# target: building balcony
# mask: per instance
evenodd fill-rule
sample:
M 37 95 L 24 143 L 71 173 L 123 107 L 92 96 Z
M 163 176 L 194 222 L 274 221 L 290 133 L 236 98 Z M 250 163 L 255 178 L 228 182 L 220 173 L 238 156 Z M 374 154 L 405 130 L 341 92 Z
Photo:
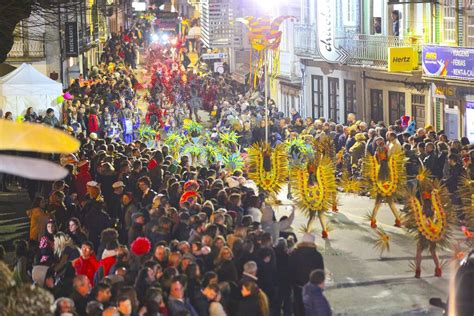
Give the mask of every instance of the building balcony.
M 14 43 L 10 51 L 7 56 L 7 60 L 14 61 L 30 61 L 41 60 L 45 58 L 45 46 L 44 35 L 42 40 L 36 40 L 25 38 L 15 38 Z
M 420 55 L 423 42 L 421 37 L 414 37 L 416 36 L 402 38 L 394 36 L 373 35 L 361 34 L 356 34 L 352 36 L 336 39 L 337 45 L 344 48 L 351 56 L 349 64 L 365 65 L 383 68 L 387 67 L 388 61 L 388 48 L 393 47 L 412 47 Z
M 316 25 L 300 24 L 294 24 L 294 45 L 295 54 L 301 57 L 306 58 L 311 58 L 311 59 L 319 57 L 319 53 L 316 46 Z
M 354 34 L 346 37 L 336 38 L 335 43 L 336 45 L 345 49 L 351 56 L 347 64 L 364 65 L 383 68 L 387 67 L 388 59 L 388 48 L 393 47 L 413 47 L 420 55 L 423 42 L 421 37 L 414 36 L 402 38 L 394 36 L 359 34 Z M 298 24 L 294 28 L 295 54 L 302 58 L 316 59 L 320 59 L 320 57 L 317 46 L 316 29 L 316 25 Z

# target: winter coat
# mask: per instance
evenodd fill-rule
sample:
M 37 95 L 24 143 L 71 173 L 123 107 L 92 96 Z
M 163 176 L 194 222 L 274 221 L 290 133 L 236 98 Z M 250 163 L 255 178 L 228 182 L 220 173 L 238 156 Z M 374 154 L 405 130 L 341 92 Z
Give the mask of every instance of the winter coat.
M 433 175 L 436 174 L 437 157 L 434 151 L 424 158 L 423 163 L 424 167 Z
M 99 267 L 99 263 L 94 254 L 87 259 L 82 258 L 84 257 L 79 257 L 77 260 L 73 261 L 73 266 L 76 272 L 76 275 L 85 275 L 90 281 L 93 286 L 94 282 L 94 276 Z
M 102 209 L 96 208 L 92 208 L 85 217 L 84 222 L 84 227 L 88 230 L 89 234 L 89 240 L 93 243 L 96 248 L 99 246 L 100 236 L 103 230 L 112 226 L 112 222 L 108 214 Z
M 316 245 L 307 243 L 300 243 L 294 251 L 290 254 L 289 259 L 289 270 L 294 272 L 290 276 L 290 283 L 294 286 L 304 286 L 308 281 L 310 272 L 316 269 L 324 270 L 324 264 L 322 256 L 316 248 Z
M 445 181 L 444 181 L 448 190 L 451 194 L 456 192 L 458 190 L 458 186 L 461 179 L 461 177 L 465 175 L 465 171 L 462 166 L 461 164 L 456 164 L 455 166 L 451 166 L 449 170 L 449 174 Z
M 83 201 L 85 199 L 87 192 L 87 182 L 92 181 L 92 177 L 89 171 L 89 162 L 86 162 L 85 164 L 78 168 L 79 170 L 78 174 L 75 177 L 74 181 L 74 185 L 76 189 L 77 196 L 79 201 Z
M 44 212 L 45 211 L 38 207 L 31 209 L 26 212 L 28 216 L 30 219 L 30 240 L 38 241 L 41 235 L 42 236 L 43 235 L 45 231 L 46 225 L 50 217 L 49 215 Z
M 260 311 L 259 300 L 258 296 L 248 296 L 241 299 L 238 305 L 237 310 L 236 316 L 260 316 Z
M 171 297 L 168 301 L 168 306 L 169 314 L 170 316 L 174 316 L 178 314 L 183 311 L 188 311 L 191 316 L 199 316 L 198 314 L 193 307 L 189 302 L 189 300 L 185 298 L 184 300 L 179 300 Z
M 88 126 L 88 132 L 91 133 L 97 133 L 99 130 L 99 120 L 96 114 L 91 114 L 89 115 Z
M 217 267 L 216 271 L 218 275 L 218 278 L 220 282 L 235 282 L 235 284 L 238 280 L 237 269 L 235 263 L 231 260 L 225 260 Z
M 305 311 L 305 316 L 331 316 L 332 314 L 331 309 L 329 303 L 323 294 L 323 290 L 318 286 L 308 282 L 303 288 L 303 300 Z

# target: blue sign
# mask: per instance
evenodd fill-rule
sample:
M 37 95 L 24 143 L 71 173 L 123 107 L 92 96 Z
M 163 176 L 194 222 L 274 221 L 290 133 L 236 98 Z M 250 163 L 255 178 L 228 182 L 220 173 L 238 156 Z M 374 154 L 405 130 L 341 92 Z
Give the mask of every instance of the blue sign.
M 425 76 L 430 76 L 442 78 L 468 80 L 474 80 L 474 48 L 473 48 L 438 46 L 423 46 L 422 55 L 422 60 L 423 72 Z

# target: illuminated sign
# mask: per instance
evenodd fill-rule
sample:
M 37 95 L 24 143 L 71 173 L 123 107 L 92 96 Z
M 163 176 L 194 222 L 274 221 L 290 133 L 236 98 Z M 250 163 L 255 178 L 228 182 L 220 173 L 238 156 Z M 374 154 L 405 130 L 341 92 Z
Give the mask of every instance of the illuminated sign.
M 430 76 L 435 77 L 468 80 L 474 80 L 474 48 L 455 47 L 437 46 L 423 46 L 422 55 L 423 72 L 425 76 Z
M 465 112 L 466 136 L 469 140 L 472 145 L 474 142 L 474 102 L 469 101 L 465 103 L 465 108 L 466 108 Z
M 327 61 L 333 63 L 340 63 L 345 64 L 350 57 L 349 53 L 344 48 L 337 46 L 335 42 L 336 30 L 336 18 L 337 14 L 336 1 L 318 0 L 316 2 L 317 26 L 317 35 L 318 43 L 317 47 L 322 58 Z
M 411 71 L 418 67 L 418 61 L 417 54 L 412 47 L 388 47 L 388 72 L 398 72 Z

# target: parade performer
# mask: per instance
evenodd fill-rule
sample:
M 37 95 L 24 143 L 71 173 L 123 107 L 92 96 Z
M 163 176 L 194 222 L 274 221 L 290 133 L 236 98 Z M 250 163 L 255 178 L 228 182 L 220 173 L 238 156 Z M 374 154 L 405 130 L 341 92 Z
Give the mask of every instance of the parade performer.
M 187 136 L 188 142 L 184 147 L 182 154 L 189 154 L 191 158 L 191 162 L 194 167 L 199 163 L 199 159 L 202 153 L 203 153 L 204 147 L 202 143 L 202 139 L 201 134 L 203 130 L 203 126 L 197 122 L 186 119 L 183 128 Z
M 305 143 L 297 140 L 292 141 L 288 144 L 291 158 L 290 163 L 289 170 L 291 186 L 294 192 L 296 205 L 302 210 L 308 219 L 307 230 L 309 230 L 314 219 L 318 216 L 322 230 L 322 238 L 328 238 L 328 229 L 324 213 L 333 207 L 337 193 L 337 189 L 334 166 L 334 162 L 329 157 L 329 155 L 324 155 L 316 145 L 312 148 L 308 148 Z
M 371 227 L 376 229 L 376 217 L 381 205 L 384 201 L 388 204 L 395 218 L 395 227 L 401 227 L 401 222 L 399 213 L 396 208 L 394 199 L 396 194 L 401 192 L 406 182 L 405 167 L 405 158 L 403 152 L 395 152 L 389 156 L 387 147 L 383 138 L 379 137 L 375 140 L 376 146 L 375 155 L 368 154 L 364 159 L 362 170 L 364 185 L 364 190 L 369 191 L 372 197 L 376 199 L 374 209 L 370 215 Z
M 280 144 L 273 148 L 272 149 L 268 143 L 254 143 L 248 150 L 248 160 L 249 170 L 248 177 L 256 183 L 259 189 L 264 191 L 270 199 L 267 200 L 271 203 L 279 203 L 277 196 L 286 181 L 288 173 L 288 162 L 286 148 L 285 144 Z
M 470 179 L 466 177 L 462 179 L 460 187 L 458 193 L 461 198 L 461 206 L 462 204 L 461 212 L 463 220 L 462 221 L 463 225 L 461 228 L 463 232 L 467 238 L 467 240 L 471 240 L 474 236 L 474 180 Z
M 406 206 L 407 212 L 403 219 L 405 228 L 417 238 L 417 246 L 415 260 L 415 277 L 420 279 L 421 271 L 422 252 L 428 248 L 435 264 L 435 276 L 440 278 L 443 272 L 435 249 L 439 246 L 445 246 L 449 244 L 450 232 L 453 221 L 453 215 L 450 211 L 451 207 L 448 190 L 436 180 L 430 177 L 426 169 L 422 169 L 417 177 L 418 188 L 407 193 Z

